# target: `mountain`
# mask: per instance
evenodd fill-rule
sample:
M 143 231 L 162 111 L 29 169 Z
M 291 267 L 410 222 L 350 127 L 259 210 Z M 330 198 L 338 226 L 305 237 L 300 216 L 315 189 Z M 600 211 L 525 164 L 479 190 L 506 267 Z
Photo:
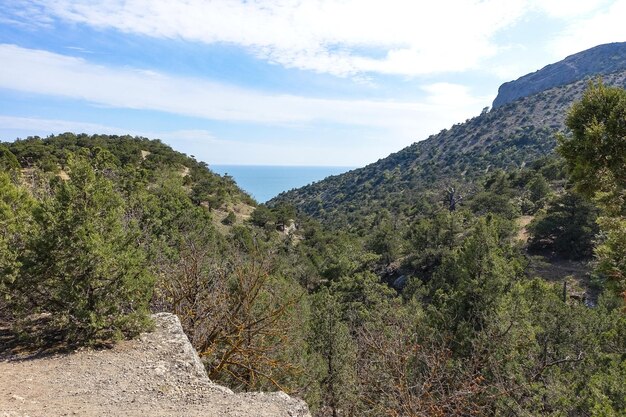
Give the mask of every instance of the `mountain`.
M 498 108 L 517 99 L 528 96 L 558 86 L 564 85 L 587 78 L 626 70 L 626 42 L 600 45 L 570 56 L 559 62 L 547 66 L 533 73 L 525 75 L 514 81 L 508 82 L 500 86 L 497 96 L 493 103 L 493 108 Z
M 383 208 L 397 215 L 407 212 L 427 195 L 433 199 L 440 198 L 447 186 L 459 183 L 468 187 L 478 179 L 497 169 L 509 170 L 522 168 L 552 153 L 556 145 L 555 133 L 563 130 L 565 116 L 571 104 L 581 96 L 588 83 L 586 78 L 563 85 L 548 85 L 540 92 L 508 102 L 503 101 L 498 107 L 442 131 L 365 167 L 300 188 L 283 193 L 268 202 L 270 206 L 279 203 L 288 203 L 307 214 L 338 227 L 349 227 L 374 216 Z M 563 62 L 577 62 L 577 68 L 585 68 L 585 74 L 592 76 L 591 68 L 598 68 L 592 62 L 597 56 L 595 48 L 556 64 L 554 68 L 568 64 Z M 626 87 L 626 53 L 622 58 L 616 59 L 611 68 L 620 67 L 624 70 L 602 75 L 605 84 Z M 626 51 L 625 44 L 612 44 L 607 47 Z M 606 46 L 602 46 L 598 51 L 604 51 Z M 555 79 L 556 84 L 564 81 Z

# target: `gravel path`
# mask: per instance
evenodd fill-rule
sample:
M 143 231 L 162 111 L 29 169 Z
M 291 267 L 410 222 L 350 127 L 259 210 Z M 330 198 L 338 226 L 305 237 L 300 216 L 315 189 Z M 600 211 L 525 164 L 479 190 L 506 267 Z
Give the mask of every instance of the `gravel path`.
M 283 393 L 273 393 L 233 394 L 230 390 L 212 383 L 208 378 L 198 358 L 183 332 L 176 316 L 162 313 L 155 315 L 156 327 L 154 332 L 141 335 L 139 340 L 120 342 L 112 350 L 82 350 L 72 353 L 32 359 L 26 358 L 13 358 L 0 361 L 0 417 L 105 416 L 154 417 L 158 416 L 253 417 L 310 417 L 305 402 L 291 398 Z

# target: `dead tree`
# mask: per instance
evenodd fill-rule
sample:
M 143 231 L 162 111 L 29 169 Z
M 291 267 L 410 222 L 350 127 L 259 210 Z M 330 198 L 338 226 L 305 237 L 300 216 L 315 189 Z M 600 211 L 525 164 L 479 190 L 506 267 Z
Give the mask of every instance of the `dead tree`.
M 463 198 L 458 192 L 455 187 L 451 186 L 446 188 L 445 201 L 449 211 L 451 212 L 456 210 L 456 205 L 461 202 Z

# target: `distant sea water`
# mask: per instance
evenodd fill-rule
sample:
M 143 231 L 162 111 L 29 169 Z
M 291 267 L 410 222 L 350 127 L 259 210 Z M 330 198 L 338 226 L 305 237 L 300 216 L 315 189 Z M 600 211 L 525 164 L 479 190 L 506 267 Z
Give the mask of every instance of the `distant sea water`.
M 272 166 L 250 165 L 208 165 L 211 170 L 221 175 L 227 174 L 233 177 L 239 186 L 241 188 L 250 194 L 254 199 L 260 203 L 266 202 L 280 193 L 294 188 L 298 188 L 323 179 L 332 175 L 337 175 L 349 171 L 355 167 L 317 166 Z

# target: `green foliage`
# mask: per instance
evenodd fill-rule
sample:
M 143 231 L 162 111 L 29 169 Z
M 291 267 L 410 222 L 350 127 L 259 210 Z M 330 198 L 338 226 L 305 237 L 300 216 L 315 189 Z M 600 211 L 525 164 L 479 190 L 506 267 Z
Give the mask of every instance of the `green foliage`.
M 524 189 L 526 191 L 522 197 L 522 202 L 521 206 L 523 214 L 533 214 L 545 206 L 546 201 L 552 192 L 550 184 L 541 173 L 537 173 L 525 184 Z
M 531 236 L 529 243 L 532 250 L 548 250 L 563 258 L 572 259 L 582 259 L 589 258 L 592 254 L 594 241 L 598 232 L 598 227 L 596 221 L 598 210 L 581 196 L 573 192 L 567 192 L 550 202 L 545 212 L 537 216 L 527 228 Z
M 432 288 L 435 306 L 443 313 L 442 318 L 444 324 L 453 335 L 458 346 L 455 351 L 466 354 L 473 335 L 485 327 L 494 313 L 500 298 L 520 273 L 519 261 L 502 250 L 498 234 L 499 230 L 496 219 L 481 219 L 461 246 L 445 257 L 433 280 Z
M 276 225 L 281 231 L 285 229 L 285 227 L 289 225 L 290 222 L 294 220 L 296 216 L 296 212 L 295 208 L 291 205 L 287 204 L 280 204 L 275 207 L 271 210 L 275 213 Z
M 519 210 L 509 196 L 495 192 L 483 191 L 473 196 L 469 205 L 471 210 L 476 214 L 480 216 L 485 215 L 490 213 L 499 215 L 508 219 L 513 219 L 520 215 Z
M 238 390 L 285 390 L 306 399 L 317 416 L 530 415 L 617 415 L 624 410 L 626 326 L 621 300 L 605 290 L 595 309 L 562 297 L 561 285 L 524 278 L 522 244 L 513 242 L 519 213 L 537 213 L 533 238 L 570 251 L 578 245 L 588 254 L 592 244 L 594 207 L 566 192 L 564 161 L 550 155 L 554 130 L 561 127 L 563 106 L 581 92 L 574 87 L 544 94 L 488 112 L 369 166 L 281 197 L 287 204 L 258 205 L 249 221 L 232 224 L 234 213 L 230 210 L 223 228 L 214 216 L 241 203 L 255 205 L 228 176 L 216 176 L 203 164 L 176 152 L 161 143 L 140 138 L 64 134 L 44 139 L 32 138 L 5 145 L 24 167 L 24 186 L 16 175 L 0 172 L 0 266 L 4 275 L 0 290 L 12 306 L 21 307 L 21 313 L 47 312 L 68 328 L 67 338 L 78 342 L 138 330 L 155 279 L 151 308 L 176 312 L 214 379 Z M 596 252 L 603 277 L 618 277 L 623 270 L 626 243 L 615 183 L 596 198 L 608 214 L 600 220 L 604 234 Z M 55 173 L 60 167 L 71 176 L 67 182 L 43 172 L 44 168 Z M 302 211 L 316 214 L 334 229 L 301 215 Z M 389 286 L 402 275 L 408 283 L 403 289 Z M 442 195 L 452 192 L 455 204 L 442 203 Z M 290 224 L 290 234 L 278 233 Z
M 342 321 L 342 306 L 327 289 L 322 289 L 312 299 L 311 331 L 309 343 L 313 351 L 320 356 L 323 369 L 323 373 L 320 382 L 323 402 L 330 410 L 333 416 L 344 415 L 350 415 L 348 411 L 354 407 L 356 372 L 356 348 L 350 335 L 348 325 Z
M 521 169 L 535 171 L 551 182 L 564 179 L 562 164 L 552 156 L 556 145 L 555 133 L 565 129 L 565 117 L 569 106 L 582 95 L 587 82 L 579 81 L 571 84 L 554 88 L 510 103 L 453 126 L 388 156 L 372 164 L 280 195 L 269 202 L 269 206 L 281 202 L 294 204 L 299 211 L 315 217 L 331 227 L 360 232 L 367 231 L 371 218 L 385 208 L 399 221 L 411 217 L 411 209 L 425 201 L 435 202 L 448 184 L 454 183 L 463 191 L 465 205 L 476 192 L 476 188 L 483 177 L 502 170 L 508 173 Z M 496 189 L 484 189 L 487 194 L 476 203 L 475 212 L 480 214 L 495 213 L 511 218 L 518 214 L 517 202 L 500 196 Z M 613 85 L 626 86 L 626 70 L 605 76 L 606 82 Z M 525 212 L 532 213 L 537 208 L 534 203 L 525 206 Z
M 530 200 L 535 204 L 539 203 L 549 195 L 551 190 L 548 181 L 540 174 L 536 174 L 530 181 L 526 186 L 526 188 L 528 191 Z
M 225 225 L 233 225 L 236 221 L 236 217 L 233 211 L 229 211 L 228 215 L 222 220 L 222 223 Z
M 256 225 L 260 227 L 265 227 L 269 224 L 274 224 L 276 221 L 276 216 L 274 212 L 270 210 L 267 206 L 263 205 L 259 205 L 254 211 L 251 216 L 251 222 Z
M 134 242 L 137 236 L 136 225 L 125 220 L 125 209 L 123 201 L 112 182 L 103 175 L 101 170 L 95 170 L 84 156 L 68 159 L 70 178 L 67 182 L 55 180 L 53 186 L 53 197 L 42 202 L 35 214 L 36 223 L 40 229 L 40 234 L 29 243 L 23 273 L 16 282 L 25 301 L 24 307 L 51 314 L 57 323 L 64 327 L 67 341 L 82 343 L 115 336 L 119 333 L 133 334 L 146 327 L 148 302 L 151 294 L 152 278 L 147 271 L 144 256 Z M 97 153 L 94 162 L 95 166 L 101 165 L 103 153 Z
M 212 209 L 221 206 L 224 202 L 224 196 L 220 194 L 215 195 L 216 183 L 217 181 L 213 178 L 207 178 L 199 181 L 193 186 L 192 191 L 191 197 L 195 204 L 207 203 L 209 208 Z
M 600 228 L 605 234 L 601 245 L 597 246 L 595 253 L 599 261 L 597 271 L 603 276 L 609 279 L 609 285 L 612 286 L 616 293 L 621 293 L 626 300 L 626 218 L 622 217 L 601 217 L 598 221 Z
M 573 133 L 569 139 L 561 135 L 559 150 L 566 160 L 576 187 L 588 197 L 593 197 L 603 211 L 602 216 L 598 219 L 603 237 L 595 252 L 599 262 L 597 272 L 609 280 L 615 291 L 626 300 L 626 265 L 624 252 L 626 237 L 626 145 L 624 139 L 626 135 L 626 90 L 621 88 L 607 87 L 601 82 L 590 83 L 582 99 L 573 106 L 567 118 L 567 125 Z
M 5 146 L 0 144 L 0 171 L 6 171 L 19 170 L 20 166 L 18 161 L 14 154 Z
M 572 133 L 571 137 L 559 136 L 559 151 L 567 161 L 571 176 L 580 191 L 590 196 L 594 195 L 598 191 L 610 191 L 615 185 L 622 190 L 626 184 L 626 143 L 623 139 L 626 135 L 626 90 L 614 87 L 607 87 L 601 81 L 594 83 L 590 83 L 581 100 L 573 105 L 567 117 L 566 123 Z
M 151 140 L 140 137 L 109 135 L 93 135 L 66 133 L 50 136 L 44 139 L 36 136 L 3 144 L 24 167 L 37 167 L 47 172 L 55 173 L 67 164 L 67 157 L 74 153 L 99 148 L 109 151 L 110 164 L 119 170 L 132 167 L 131 171 L 141 168 L 149 181 L 151 175 L 159 175 L 163 170 L 171 171 L 184 178 L 185 185 L 191 188 L 192 201 L 197 204 L 204 202 L 208 203 L 210 209 L 218 208 L 227 203 L 235 203 L 256 204 L 250 197 L 237 187 L 232 178 L 227 176 L 221 177 L 211 172 L 207 165 L 172 149 L 158 140 Z M 5 151 L 0 151 L 4 155 Z
M 0 309 L 4 302 L 11 302 L 14 283 L 19 276 L 22 265 L 22 258 L 28 240 L 36 231 L 32 217 L 32 211 L 36 204 L 34 200 L 25 189 L 13 182 L 9 174 L 5 172 L 0 172 Z
M 388 212 L 384 210 L 375 221 L 375 225 L 373 225 L 371 234 L 367 245 L 368 249 L 380 256 L 383 263 L 388 265 L 400 256 L 402 243 L 401 238 L 401 233 L 396 224 L 392 221 Z
M 497 395 L 498 410 L 507 410 L 519 415 L 620 415 L 624 402 L 624 386 L 614 378 L 620 374 L 623 360 L 619 352 L 624 346 L 624 315 L 603 298 L 595 310 L 578 303 L 562 302 L 559 287 L 537 280 L 516 282 L 509 292 L 502 297 L 496 314 L 474 346 L 484 355 L 490 356 L 488 375 L 497 391 L 507 395 Z
M 370 272 L 358 273 L 351 276 L 345 276 L 334 282 L 329 287 L 332 294 L 339 303 L 342 313 L 342 319 L 346 322 L 350 324 L 350 328 L 354 330 L 364 326 L 368 323 L 380 323 L 384 314 L 393 314 L 392 307 L 398 307 L 398 301 L 395 291 L 385 284 L 381 283 L 379 277 Z
M 419 278 L 425 281 L 429 281 L 435 271 L 442 262 L 442 258 L 446 255 L 460 243 L 462 234 L 465 228 L 466 214 L 460 211 L 451 212 L 447 210 L 442 210 L 429 217 L 421 218 L 411 225 L 407 236 L 411 246 L 405 262 Z

